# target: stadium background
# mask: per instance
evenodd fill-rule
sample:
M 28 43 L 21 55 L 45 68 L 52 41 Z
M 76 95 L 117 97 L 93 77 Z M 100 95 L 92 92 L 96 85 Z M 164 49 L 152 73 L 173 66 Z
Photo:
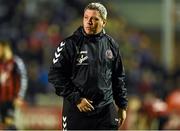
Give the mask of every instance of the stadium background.
M 123 58 L 127 76 L 126 80 L 127 84 L 129 99 L 129 106 L 127 119 L 122 129 L 180 129 L 180 117 L 179 113 L 180 105 L 180 96 L 179 92 L 180 82 L 180 61 L 179 57 L 180 47 L 180 0 L 100 0 L 108 9 L 108 23 L 106 29 L 107 33 L 111 34 L 120 44 L 121 52 Z M 14 52 L 20 56 L 24 61 L 27 67 L 29 80 L 26 98 L 28 104 L 22 109 L 16 109 L 16 124 L 19 129 L 60 129 L 59 122 L 62 100 L 54 94 L 53 86 L 48 83 L 47 78 L 48 70 L 52 60 L 54 50 L 61 40 L 68 36 L 81 24 L 84 6 L 93 0 L 0 0 L 0 39 L 7 40 L 13 47 Z M 171 92 L 175 92 L 173 96 Z

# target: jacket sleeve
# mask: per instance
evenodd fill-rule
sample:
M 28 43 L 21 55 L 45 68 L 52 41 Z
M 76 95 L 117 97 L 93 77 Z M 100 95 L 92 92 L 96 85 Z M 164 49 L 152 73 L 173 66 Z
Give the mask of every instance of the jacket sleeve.
M 113 95 L 115 102 L 118 107 L 123 109 L 127 109 L 128 100 L 127 97 L 127 89 L 126 89 L 124 80 L 125 78 L 125 73 L 120 54 L 119 49 L 117 49 L 118 51 L 117 55 L 115 59 L 113 68 L 112 81 Z
M 19 97 L 24 99 L 25 97 L 26 92 L 27 90 L 28 84 L 28 80 L 27 73 L 25 65 L 23 61 L 20 57 L 16 56 L 15 57 L 15 64 L 16 62 L 18 72 L 20 76 L 20 89 L 18 94 L 18 98 Z
M 78 89 L 79 88 L 76 88 L 71 79 L 72 72 L 73 56 L 73 52 L 75 52 L 72 47 L 71 41 L 64 41 L 60 43 L 55 52 L 54 55 L 53 61 L 49 71 L 48 78 L 49 82 L 52 83 L 55 89 L 57 95 L 61 96 L 65 98 L 71 102 L 72 103 L 76 104 L 76 103 L 80 98 L 80 93 Z

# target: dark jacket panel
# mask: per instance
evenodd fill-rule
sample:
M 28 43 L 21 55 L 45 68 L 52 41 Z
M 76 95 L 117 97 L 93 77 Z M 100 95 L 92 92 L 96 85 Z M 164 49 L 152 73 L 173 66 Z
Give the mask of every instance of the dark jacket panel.
M 52 65 L 49 72 L 49 80 L 54 86 L 56 90 L 56 94 L 62 96 L 66 99 L 75 104 L 82 96 L 93 101 L 93 106 L 97 108 L 104 106 L 112 102 L 114 98 L 117 105 L 122 108 L 127 108 L 127 90 L 125 87 L 124 81 L 125 75 L 119 50 L 118 44 L 109 36 L 104 32 L 104 30 L 100 33 L 96 35 L 90 36 L 86 36 L 84 32 L 82 26 L 75 31 L 73 35 L 69 37 L 60 43 L 55 52 L 55 56 L 54 56 Z

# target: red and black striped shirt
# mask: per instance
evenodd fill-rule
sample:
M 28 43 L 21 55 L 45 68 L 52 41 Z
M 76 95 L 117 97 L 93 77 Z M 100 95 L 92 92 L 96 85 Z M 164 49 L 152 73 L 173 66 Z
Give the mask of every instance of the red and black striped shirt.
M 17 96 L 24 97 L 26 89 L 27 89 L 27 79 L 25 67 L 23 61 L 17 56 L 12 59 L 5 62 L 0 62 L 0 103 L 2 103 L 8 101 L 13 101 Z

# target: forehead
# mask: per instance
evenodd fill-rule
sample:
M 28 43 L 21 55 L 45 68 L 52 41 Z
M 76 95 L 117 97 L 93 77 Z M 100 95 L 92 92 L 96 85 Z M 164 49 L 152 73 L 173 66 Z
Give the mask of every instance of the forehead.
M 100 16 L 100 14 L 98 10 L 92 9 L 87 9 L 84 11 L 84 15 L 93 16 L 101 17 Z

